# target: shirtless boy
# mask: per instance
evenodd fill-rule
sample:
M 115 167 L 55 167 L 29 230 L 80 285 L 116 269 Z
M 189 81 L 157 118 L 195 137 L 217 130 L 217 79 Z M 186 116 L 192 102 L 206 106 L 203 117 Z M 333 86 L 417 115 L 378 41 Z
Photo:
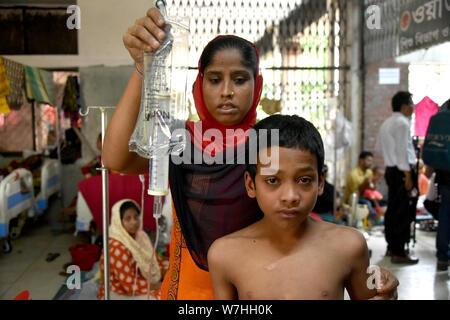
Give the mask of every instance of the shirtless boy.
M 259 155 L 264 151 L 270 156 L 272 152 L 279 152 L 279 170 L 271 175 L 262 175 L 261 169 L 270 167 L 271 163 L 263 164 L 258 157 L 258 165 L 248 165 L 245 175 L 246 188 L 249 196 L 256 199 L 265 216 L 261 220 L 245 228 L 217 240 L 211 246 L 208 253 L 208 265 L 213 286 L 215 299 L 247 299 L 264 300 L 287 299 L 344 299 L 344 288 L 346 288 L 351 299 L 369 299 L 376 295 L 376 289 L 368 289 L 367 280 L 370 275 L 366 271 L 369 265 L 369 256 L 366 242 L 362 234 L 355 229 L 315 220 L 308 217 L 315 204 L 318 195 L 323 192 L 324 180 L 322 169 L 324 162 L 324 152 L 322 140 L 319 133 L 311 123 L 300 117 L 275 115 L 261 121 L 253 128 L 257 131 L 263 129 L 279 129 L 279 147 L 269 145 L 266 150 L 259 150 Z

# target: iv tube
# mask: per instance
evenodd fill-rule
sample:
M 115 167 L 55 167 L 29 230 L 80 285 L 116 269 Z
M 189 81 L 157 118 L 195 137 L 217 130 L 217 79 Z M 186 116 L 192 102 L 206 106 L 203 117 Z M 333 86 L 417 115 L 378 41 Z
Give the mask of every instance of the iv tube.
M 150 290 L 152 276 L 151 275 L 151 271 L 153 260 L 154 259 L 156 259 L 156 263 L 158 263 L 156 257 L 156 253 L 157 247 L 159 240 L 159 219 L 157 218 L 155 218 L 156 222 L 156 237 L 154 245 L 153 250 L 150 261 L 148 276 L 148 281 L 147 296 L 147 300 L 149 300 Z M 162 197 L 154 197 L 156 202 L 156 198 L 160 198 L 159 199 Z
M 155 217 L 155 215 L 154 214 L 156 225 L 156 237 L 151 257 L 150 262 L 148 274 L 147 296 L 147 300 L 151 299 L 150 298 L 150 289 L 152 276 L 151 275 L 151 271 L 153 259 L 155 259 L 156 255 L 156 253 L 159 241 L 159 232 L 160 234 L 159 225 L 159 217 Z M 144 204 L 144 200 L 145 180 L 144 175 L 139 175 L 139 179 L 140 179 L 142 185 L 141 204 L 141 225 L 143 225 Z M 155 197 L 154 198 L 154 205 L 158 202 L 160 207 L 161 205 L 161 201 L 162 197 L 158 196 L 157 196 Z M 133 296 L 134 294 L 134 287 L 133 289 Z M 136 272 L 136 277 L 137 277 L 137 270 Z M 136 283 L 136 278 L 135 279 L 135 285 Z

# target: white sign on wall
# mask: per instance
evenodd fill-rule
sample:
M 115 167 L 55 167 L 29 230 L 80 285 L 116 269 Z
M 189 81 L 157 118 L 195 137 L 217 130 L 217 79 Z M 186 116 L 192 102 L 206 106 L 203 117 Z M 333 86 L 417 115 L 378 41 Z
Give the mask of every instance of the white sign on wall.
M 379 84 L 382 85 L 388 85 L 399 84 L 400 82 L 400 68 L 379 68 Z

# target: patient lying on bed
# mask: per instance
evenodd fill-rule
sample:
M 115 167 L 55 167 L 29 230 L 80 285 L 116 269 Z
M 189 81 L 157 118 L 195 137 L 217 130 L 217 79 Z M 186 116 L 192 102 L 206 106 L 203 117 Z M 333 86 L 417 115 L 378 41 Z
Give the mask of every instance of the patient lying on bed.
M 261 121 L 254 128 L 258 130 L 263 129 L 279 128 L 279 148 L 272 146 L 259 150 L 257 165 L 248 164 L 245 176 L 245 182 L 248 194 L 251 198 L 255 198 L 264 215 L 261 220 L 245 228 L 217 240 L 211 246 L 208 253 L 208 265 L 213 286 L 215 299 L 248 299 L 263 300 L 286 299 L 344 299 L 344 287 L 352 299 L 368 299 L 374 297 L 377 292 L 372 284 L 366 271 L 369 266 L 369 256 L 366 242 L 362 234 L 355 229 L 315 220 L 308 217 L 315 204 L 318 195 L 323 192 L 324 176 L 322 171 L 324 150 L 320 135 L 310 122 L 298 117 L 290 118 L 283 116 L 272 116 Z M 276 167 L 272 156 L 278 151 L 279 159 L 276 171 L 268 173 L 267 169 Z M 270 160 L 266 165 L 260 162 L 261 151 L 268 155 Z
M 41 182 L 41 173 L 40 169 L 43 162 L 42 158 L 44 157 L 40 154 L 34 154 L 22 159 L 15 159 L 10 161 L 8 165 L 0 169 L 0 175 L 5 177 L 9 175 L 13 170 L 21 168 L 28 170 L 32 173 L 33 181 L 33 185 L 35 188 L 36 195 L 38 193 Z

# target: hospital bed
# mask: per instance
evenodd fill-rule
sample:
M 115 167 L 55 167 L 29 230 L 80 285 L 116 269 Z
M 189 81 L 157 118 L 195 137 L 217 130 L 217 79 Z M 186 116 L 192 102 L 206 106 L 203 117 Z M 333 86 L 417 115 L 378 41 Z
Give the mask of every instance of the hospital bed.
M 52 195 L 61 193 L 61 186 L 60 163 L 57 159 L 43 159 L 42 165 L 38 168 L 39 174 L 33 176 L 32 172 L 23 168 L 16 169 L 0 181 L 0 238 L 4 238 L 3 251 L 10 252 L 12 248 L 10 240 L 18 238 L 21 232 L 22 226 L 27 218 L 33 218 L 42 215 L 49 206 L 49 200 Z M 18 217 L 18 221 L 11 226 L 10 221 Z
M 10 241 L 9 226 L 11 220 L 18 217 L 23 213 L 25 213 L 25 217 L 33 216 L 35 202 L 32 175 L 30 171 L 22 168 L 14 170 L 0 182 L 0 238 L 4 238 L 4 243 L 2 248 L 3 252 L 10 252 L 12 249 Z
M 60 176 L 61 169 L 60 162 L 55 159 L 45 159 L 43 164 L 41 168 L 41 178 L 40 189 L 36 196 L 35 214 L 39 215 L 43 213 L 48 207 L 48 202 L 50 197 L 55 194 L 61 195 L 61 174 Z

